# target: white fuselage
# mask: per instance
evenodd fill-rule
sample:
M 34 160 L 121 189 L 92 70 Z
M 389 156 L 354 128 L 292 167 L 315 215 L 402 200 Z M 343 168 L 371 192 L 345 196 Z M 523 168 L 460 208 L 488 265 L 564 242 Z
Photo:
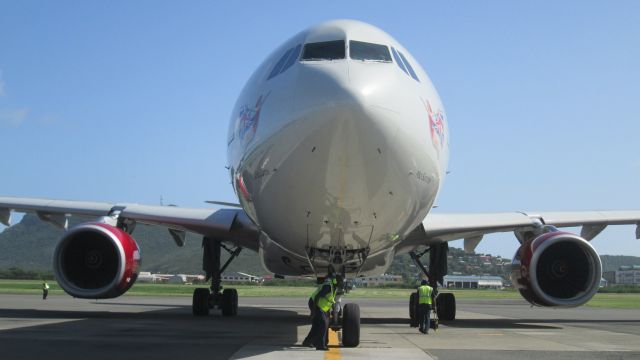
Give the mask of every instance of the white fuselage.
M 329 264 L 350 274 L 385 271 L 393 257 L 395 245 L 421 222 L 432 207 L 443 181 L 449 157 L 446 117 L 442 103 L 428 76 L 407 50 L 387 34 L 372 26 L 357 21 L 341 20 L 322 24 L 299 33 L 274 51 L 253 74 L 239 97 L 232 114 L 228 142 L 228 159 L 234 188 L 245 211 L 262 230 L 260 248 L 264 264 L 270 271 L 281 274 L 325 274 Z M 344 59 L 323 60 L 303 58 L 305 45 L 344 39 L 346 49 Z M 350 57 L 351 40 L 387 46 L 393 61 L 354 60 Z

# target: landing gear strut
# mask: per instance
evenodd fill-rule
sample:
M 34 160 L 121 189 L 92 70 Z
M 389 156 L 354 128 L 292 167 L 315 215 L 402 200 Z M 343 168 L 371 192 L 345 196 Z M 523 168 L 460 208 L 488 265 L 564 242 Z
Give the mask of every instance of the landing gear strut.
M 448 243 L 432 245 L 419 254 L 413 251 L 409 253 L 416 266 L 421 269 L 424 275 L 428 276 L 430 285 L 434 290 L 436 297 L 436 309 L 439 320 L 447 321 L 451 321 L 455 319 L 456 311 L 456 303 L 454 293 L 438 293 L 438 282 L 443 283 L 443 279 L 447 272 L 447 265 Z M 412 293 L 410 297 L 409 311 L 410 315 L 410 326 L 414 327 L 418 327 L 418 313 L 417 309 L 418 303 L 418 297 L 417 293 Z M 430 265 L 428 270 L 419 259 L 427 253 L 429 253 L 430 259 Z
M 194 290 L 193 297 L 192 308 L 194 316 L 205 316 L 209 314 L 210 309 L 220 308 L 224 316 L 233 316 L 237 315 L 238 305 L 238 295 L 236 289 L 223 289 L 221 282 L 221 275 L 232 261 L 238 256 L 242 249 L 240 246 L 232 249 L 224 245 L 221 240 L 204 237 L 203 240 L 203 269 L 206 274 L 207 280 L 211 279 L 211 285 L 209 289 L 205 288 L 198 288 Z M 230 254 L 229 259 L 221 267 L 221 252 L 222 248 Z

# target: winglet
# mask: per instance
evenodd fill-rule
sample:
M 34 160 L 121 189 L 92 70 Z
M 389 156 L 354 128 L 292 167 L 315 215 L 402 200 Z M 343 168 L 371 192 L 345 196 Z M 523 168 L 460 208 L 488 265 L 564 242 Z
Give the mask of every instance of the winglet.
M 242 208 L 242 206 L 241 204 L 233 203 L 218 201 L 204 201 L 207 203 L 217 205 L 227 206 L 229 207 Z
M 0 208 L 0 223 L 8 227 L 11 226 L 11 209 L 4 208 Z

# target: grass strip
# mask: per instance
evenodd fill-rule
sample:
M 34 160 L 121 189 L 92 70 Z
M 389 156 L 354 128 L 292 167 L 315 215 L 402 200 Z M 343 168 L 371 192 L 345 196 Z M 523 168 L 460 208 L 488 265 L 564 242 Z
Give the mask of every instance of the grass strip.
M 237 289 L 240 297 L 295 297 L 306 298 L 314 291 L 314 287 L 261 286 L 249 285 L 228 285 Z M 134 285 L 126 294 L 130 296 L 183 296 L 188 297 L 192 296 L 194 289 L 198 287 L 206 287 L 206 285 L 160 284 L 139 283 Z M 630 309 L 640 309 L 640 293 L 599 293 L 585 306 L 609 308 Z M 357 288 L 348 295 L 352 299 L 363 298 L 376 298 L 403 299 L 408 300 L 412 290 L 408 289 L 388 288 Z M 519 292 L 512 290 L 471 290 L 452 290 L 457 299 L 483 300 L 502 299 L 521 299 Z M 0 294 L 29 294 L 40 295 L 42 282 L 35 280 L 0 280 Z M 51 295 L 64 295 L 64 291 L 54 282 L 49 282 Z

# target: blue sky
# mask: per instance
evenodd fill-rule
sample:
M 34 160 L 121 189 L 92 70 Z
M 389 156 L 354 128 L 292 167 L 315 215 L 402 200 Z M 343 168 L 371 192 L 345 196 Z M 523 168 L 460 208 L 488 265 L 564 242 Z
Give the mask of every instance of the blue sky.
M 540 210 L 640 209 L 640 45 L 640 1 L 598 1 L 528 2 L 500 1 L 412 2 L 396 3 L 363 1 L 283 2 L 170 2 L 0 1 L 0 142 L 3 158 L 0 174 L 0 195 L 158 204 L 160 200 L 185 206 L 205 206 L 204 200 L 236 201 L 226 173 L 226 128 L 236 96 L 257 65 L 281 42 L 308 26 L 330 19 L 351 18 L 366 21 L 387 31 L 411 51 L 431 77 L 444 102 L 450 124 L 452 157 L 449 176 L 438 202 L 438 212 L 467 212 Z M 640 241 L 634 240 L 634 227 L 609 228 L 592 243 L 600 253 L 640 255 Z M 512 233 L 485 238 L 477 250 L 510 257 L 518 246 Z

